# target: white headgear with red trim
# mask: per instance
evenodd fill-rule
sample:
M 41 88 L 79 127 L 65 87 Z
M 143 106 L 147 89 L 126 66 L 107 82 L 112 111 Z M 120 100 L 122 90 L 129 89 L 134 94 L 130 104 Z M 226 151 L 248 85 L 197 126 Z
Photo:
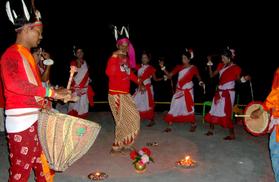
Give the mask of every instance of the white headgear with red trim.
M 41 19 L 41 15 L 39 11 L 37 10 L 36 9 L 34 5 L 34 0 L 32 0 L 32 4 L 31 8 L 28 9 L 24 0 L 18 1 L 20 0 L 10 0 L 6 2 L 6 12 L 9 19 L 15 27 L 15 29 L 16 31 L 23 27 L 24 25 L 29 24 L 33 26 L 41 26 L 42 24 Z
M 187 49 L 189 48 L 185 48 L 185 53 L 183 54 L 185 54 L 189 53 L 190 55 L 190 59 L 193 59 L 194 57 L 194 53 L 192 49 L 191 48 Z

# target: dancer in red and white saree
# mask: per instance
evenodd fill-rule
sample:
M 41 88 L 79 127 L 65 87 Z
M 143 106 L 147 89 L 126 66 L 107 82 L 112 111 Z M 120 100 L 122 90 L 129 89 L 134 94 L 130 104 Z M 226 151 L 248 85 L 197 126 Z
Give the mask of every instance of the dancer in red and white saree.
M 194 85 L 192 81 L 193 77 L 195 76 L 198 78 L 200 87 L 205 85 L 201 80 L 198 70 L 196 66 L 190 64 L 190 61 L 193 57 L 193 51 L 186 49 L 182 56 L 182 65 L 177 65 L 171 73 L 167 72 L 162 62 L 160 64 L 161 68 L 168 77 L 170 78 L 174 75 L 178 74 L 178 80 L 175 94 L 173 95 L 171 103 L 170 110 L 166 116 L 165 116 L 164 120 L 170 125 L 175 122 L 187 122 L 191 123 L 191 127 L 190 131 L 193 132 L 195 131 L 197 125 L 196 125 L 194 109 L 194 100 L 193 87 Z M 166 132 L 172 131 L 168 127 L 165 131 Z
M 89 104 L 93 106 L 93 91 L 89 84 L 90 80 L 89 76 L 88 67 L 86 62 L 83 58 L 84 53 L 82 49 L 77 49 L 76 53 L 77 59 L 71 62 L 71 66 L 73 66 L 77 67 L 77 71 L 76 75 L 75 75 L 72 83 L 71 88 L 73 91 L 73 96 L 78 96 L 80 99 L 76 102 L 69 103 L 68 114 L 74 116 L 78 117 L 83 118 L 85 119 L 88 115 L 89 108 Z
M 155 107 L 154 100 L 154 96 L 153 87 L 151 81 L 151 77 L 155 81 L 159 81 L 163 79 L 158 79 L 155 74 L 156 71 L 154 67 L 148 64 L 150 60 L 150 56 L 148 53 L 144 52 L 142 55 L 142 64 L 140 68 L 138 70 L 138 77 L 142 81 L 145 88 L 144 92 L 138 88 L 137 87 L 136 91 L 133 96 L 134 99 L 141 118 L 142 120 L 145 119 L 150 121 L 150 122 L 147 126 L 147 127 L 151 127 L 155 124 L 154 117 L 154 105 Z
M 206 122 L 210 123 L 210 128 L 206 135 L 208 136 L 213 135 L 214 125 L 219 125 L 225 128 L 229 128 L 229 135 L 223 139 L 228 140 L 234 140 L 235 136 L 234 129 L 231 117 L 232 117 L 232 110 L 235 98 L 235 81 L 240 80 L 241 68 L 237 65 L 232 62 L 233 54 L 229 49 L 225 49 L 222 53 L 222 62 L 217 66 L 217 70 L 213 72 L 211 68 L 212 64 L 208 64 L 209 68 L 210 76 L 213 77 L 219 73 L 219 83 L 218 88 L 213 99 L 212 105 L 210 110 L 208 114 L 206 114 L 205 119 Z M 241 78 L 242 83 L 246 81 L 250 79 L 249 75 Z

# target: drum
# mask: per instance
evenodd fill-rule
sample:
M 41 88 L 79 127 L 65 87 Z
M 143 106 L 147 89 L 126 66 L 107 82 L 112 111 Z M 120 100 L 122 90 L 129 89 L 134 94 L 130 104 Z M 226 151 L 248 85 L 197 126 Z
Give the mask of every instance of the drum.
M 248 132 L 255 136 L 263 135 L 267 133 L 270 119 L 269 113 L 265 111 L 263 111 L 263 113 L 260 117 L 256 119 L 252 119 L 250 116 L 252 112 L 260 107 L 262 107 L 262 102 L 258 102 L 252 101 L 254 102 L 250 102 L 246 107 L 244 113 L 245 116 L 244 121 L 244 125 L 245 127 Z
M 101 126 L 94 122 L 83 119 L 60 113 L 52 111 L 46 110 L 42 110 L 39 115 L 38 126 L 38 134 L 39 138 L 44 154 L 45 154 L 51 168 L 56 171 L 64 171 L 71 165 L 80 158 L 88 151 L 95 141 L 99 133 Z

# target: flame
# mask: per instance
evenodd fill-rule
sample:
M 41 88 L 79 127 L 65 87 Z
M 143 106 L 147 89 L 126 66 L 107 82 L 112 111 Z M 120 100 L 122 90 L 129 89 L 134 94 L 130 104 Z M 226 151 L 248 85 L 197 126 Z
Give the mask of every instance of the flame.
M 190 166 L 188 167 L 192 166 L 195 166 L 196 162 L 197 161 L 192 160 L 190 156 L 185 156 L 184 158 L 179 161 L 177 161 L 177 164 L 181 166 Z
M 184 160 L 183 161 L 184 164 L 188 165 L 192 165 L 193 163 L 193 161 L 190 156 L 186 156 Z

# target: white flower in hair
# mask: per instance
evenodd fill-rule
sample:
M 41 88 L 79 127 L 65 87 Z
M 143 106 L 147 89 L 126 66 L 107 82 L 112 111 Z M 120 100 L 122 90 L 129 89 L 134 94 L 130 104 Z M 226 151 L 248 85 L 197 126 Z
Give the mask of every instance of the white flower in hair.
M 194 58 L 194 54 L 192 49 L 189 49 L 185 48 L 185 51 L 190 53 L 190 59 L 193 59 Z
M 232 57 L 235 57 L 235 50 L 234 49 L 230 49 L 231 53 L 232 53 Z
M 36 19 L 39 20 L 41 19 L 41 14 L 37 9 L 35 12 Z
M 232 54 L 233 59 L 235 56 L 235 49 L 231 49 L 228 45 L 227 48 Z
M 191 55 L 190 59 L 193 59 L 194 58 L 194 54 L 192 49 L 189 50 L 189 51 Z

